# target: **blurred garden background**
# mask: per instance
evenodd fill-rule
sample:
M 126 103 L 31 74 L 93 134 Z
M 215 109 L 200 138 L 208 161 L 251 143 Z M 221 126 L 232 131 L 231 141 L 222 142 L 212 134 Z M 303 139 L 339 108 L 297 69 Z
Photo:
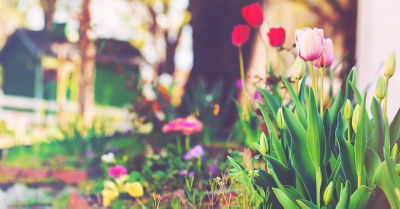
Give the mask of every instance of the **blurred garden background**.
M 264 104 L 274 124 L 279 106 L 295 109 L 289 101 L 291 93 L 285 81 L 290 82 L 299 98 L 308 101 L 306 86 L 315 86 L 310 76 L 295 73 L 295 61 L 299 54 L 295 30 L 304 27 L 324 29 L 324 36 L 332 38 L 334 54 L 329 69 L 319 78 L 325 86 L 321 91 L 321 114 L 335 105 L 335 98 L 345 94 L 354 104 L 361 104 L 358 95 L 348 96 L 348 88 L 358 89 L 361 94 L 368 92 L 366 98 L 367 114 L 376 114 L 370 107 L 374 96 L 379 97 L 376 88 L 379 76 L 387 69 L 388 57 L 400 59 L 400 2 L 395 0 L 69 0 L 0 0 L 0 208 L 236 208 L 267 208 L 245 181 L 236 179 L 229 170 L 243 166 L 247 169 L 268 167 L 268 163 L 258 161 L 263 154 L 260 141 L 263 132 L 270 138 L 272 133 L 260 106 Z M 384 111 L 385 121 L 398 120 L 400 77 L 397 72 L 386 87 L 385 97 L 390 101 Z M 234 43 L 233 28 L 239 24 L 250 24 L 251 30 L 243 43 Z M 261 22 L 255 26 L 245 17 L 256 18 L 258 10 L 242 11 L 247 5 L 261 5 Z M 397 147 L 397 124 L 393 126 L 395 140 L 390 146 Z M 283 140 L 290 131 L 277 134 Z M 388 206 L 392 202 L 388 198 L 381 200 Z M 357 77 L 357 81 L 348 78 L 349 73 Z M 267 150 L 277 149 L 269 143 Z M 281 130 L 277 121 L 276 130 Z M 338 184 L 338 194 L 342 185 Z

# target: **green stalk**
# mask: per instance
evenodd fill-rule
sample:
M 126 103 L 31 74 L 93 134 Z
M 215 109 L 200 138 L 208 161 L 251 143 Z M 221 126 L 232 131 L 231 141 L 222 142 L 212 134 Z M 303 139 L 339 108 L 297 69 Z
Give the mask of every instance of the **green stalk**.
M 186 135 L 185 140 L 185 150 L 188 151 L 190 150 L 190 136 L 188 135 Z
M 388 93 L 389 77 L 385 77 L 386 79 L 385 78 L 386 84 L 386 94 L 384 98 L 384 111 L 383 109 L 384 113 L 384 118 L 386 122 L 387 120 L 387 103 Z
M 319 208 L 320 206 L 320 195 L 321 197 L 320 193 L 322 181 L 322 176 L 321 169 L 319 166 L 316 170 L 316 186 L 317 200 L 317 204 Z
M 176 139 L 177 147 L 177 151 L 179 156 L 183 155 L 182 154 L 182 149 L 180 137 L 177 137 Z
M 238 48 L 239 54 L 239 58 L 240 72 L 242 84 L 242 96 L 243 102 L 242 100 L 243 109 L 242 107 L 243 115 L 246 121 L 248 119 L 247 104 L 247 96 L 245 88 L 246 87 L 245 82 L 245 78 L 244 67 L 243 58 L 242 49 L 240 45 Z
M 200 174 L 201 170 L 201 157 L 199 157 L 197 163 L 197 173 Z
M 351 130 L 350 125 L 350 120 L 346 122 L 348 122 L 347 136 L 348 141 L 350 142 L 351 138 L 351 132 L 350 128 Z
M 320 110 L 321 118 L 323 118 L 323 102 L 324 100 L 323 101 L 324 97 L 323 95 L 324 93 L 323 89 L 324 85 L 323 87 L 324 81 L 323 83 L 324 72 L 324 68 L 320 68 L 321 80 L 320 84 L 321 86 L 320 102 Z
M 311 61 L 307 62 L 309 63 L 310 72 L 312 80 L 312 87 L 314 94 L 315 98 L 317 94 L 316 92 L 316 88 L 315 85 L 316 87 L 315 75 L 313 67 L 313 62 Z

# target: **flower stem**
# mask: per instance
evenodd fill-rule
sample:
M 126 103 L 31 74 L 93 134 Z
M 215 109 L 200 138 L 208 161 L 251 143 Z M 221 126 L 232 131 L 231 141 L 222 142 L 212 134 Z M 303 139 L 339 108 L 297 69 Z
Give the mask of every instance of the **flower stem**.
M 314 94 L 315 98 L 317 94 L 316 93 L 316 89 L 315 85 L 316 87 L 315 75 L 313 67 L 313 65 L 312 61 L 307 62 L 309 63 L 310 72 L 312 79 L 312 87 Z
M 357 174 L 357 188 L 360 188 L 361 184 L 361 174 Z
M 190 136 L 188 135 L 186 135 L 185 140 L 185 150 L 188 151 L 190 150 Z
M 350 128 L 351 130 L 350 125 L 350 119 L 348 122 L 347 136 L 347 140 L 350 142 L 351 133 L 350 130 L 351 132 Z
M 386 77 L 386 94 L 384 98 L 384 108 L 383 112 L 385 121 L 387 121 L 387 103 L 388 93 L 389 77 Z
M 238 47 L 239 51 L 239 57 L 240 71 L 242 86 L 242 105 L 243 105 L 242 109 L 243 115 L 245 119 L 248 119 L 247 104 L 247 96 L 245 88 L 246 88 L 245 81 L 245 75 L 244 70 L 243 57 L 242 50 L 241 46 Z
M 320 193 L 322 181 L 322 176 L 321 169 L 319 166 L 316 170 L 316 186 L 317 200 L 317 204 L 319 208 L 320 206 L 320 195 L 321 197 Z
M 202 161 L 201 163 L 202 158 L 200 157 L 199 156 L 197 163 L 197 173 L 200 174 L 201 170 L 201 165 Z
M 177 151 L 179 156 L 183 155 L 182 154 L 182 149 L 180 137 L 177 137 L 176 139 L 177 147 Z
M 324 89 L 323 91 L 324 83 L 324 68 L 320 68 L 321 80 L 320 84 L 321 86 L 320 101 L 320 112 L 321 118 L 323 118 L 323 114 L 324 98 Z

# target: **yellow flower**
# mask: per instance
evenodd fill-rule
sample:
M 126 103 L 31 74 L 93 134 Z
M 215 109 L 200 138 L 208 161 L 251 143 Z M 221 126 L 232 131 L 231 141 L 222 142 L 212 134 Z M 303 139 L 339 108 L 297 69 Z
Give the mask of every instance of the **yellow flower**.
M 123 175 L 121 176 L 116 179 L 115 178 L 116 186 L 117 187 L 119 191 L 123 191 L 124 184 L 129 178 L 129 176 L 127 175 Z
M 117 190 L 114 190 L 106 189 L 102 191 L 103 202 L 103 206 L 106 207 L 107 207 L 111 204 L 113 200 L 117 198 L 119 194 Z
M 131 195 L 133 197 L 137 198 L 143 196 L 144 193 L 143 188 L 143 187 L 140 182 L 136 182 L 132 183 L 129 183 L 125 184 L 125 191 Z
M 396 66 L 396 61 L 395 54 L 396 53 L 392 52 L 387 59 L 384 66 L 384 74 L 386 78 L 390 78 L 394 74 Z
M 357 105 L 354 110 L 353 113 L 352 122 L 352 126 L 355 133 L 357 133 L 357 129 L 358 123 L 360 116 L 360 107 L 361 106 Z
M 217 104 L 215 104 L 213 110 L 213 115 L 216 116 L 219 114 L 220 110 L 220 106 Z
M 262 155 L 266 155 L 266 152 L 267 154 L 269 148 L 268 145 L 266 137 L 264 133 L 265 132 L 262 132 L 260 138 L 260 142 L 259 146 L 260 146 L 259 150 Z

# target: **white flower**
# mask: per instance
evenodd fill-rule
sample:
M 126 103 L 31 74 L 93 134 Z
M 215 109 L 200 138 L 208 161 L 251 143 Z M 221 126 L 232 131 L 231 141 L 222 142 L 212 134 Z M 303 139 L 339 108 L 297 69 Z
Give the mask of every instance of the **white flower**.
M 164 73 L 160 75 L 158 79 L 159 84 L 164 87 L 168 87 L 167 88 L 171 86 L 173 81 L 173 77 L 170 74 Z
M 112 163 L 114 160 L 114 155 L 111 151 L 110 153 L 102 155 L 101 158 L 102 161 L 106 163 Z
M 144 64 L 140 66 L 140 72 L 141 80 L 146 83 L 150 83 L 154 80 L 155 76 L 155 73 L 153 69 L 150 65 Z
M 145 98 L 150 101 L 154 100 L 156 99 L 156 95 L 151 85 L 145 85 L 142 90 L 142 93 Z

